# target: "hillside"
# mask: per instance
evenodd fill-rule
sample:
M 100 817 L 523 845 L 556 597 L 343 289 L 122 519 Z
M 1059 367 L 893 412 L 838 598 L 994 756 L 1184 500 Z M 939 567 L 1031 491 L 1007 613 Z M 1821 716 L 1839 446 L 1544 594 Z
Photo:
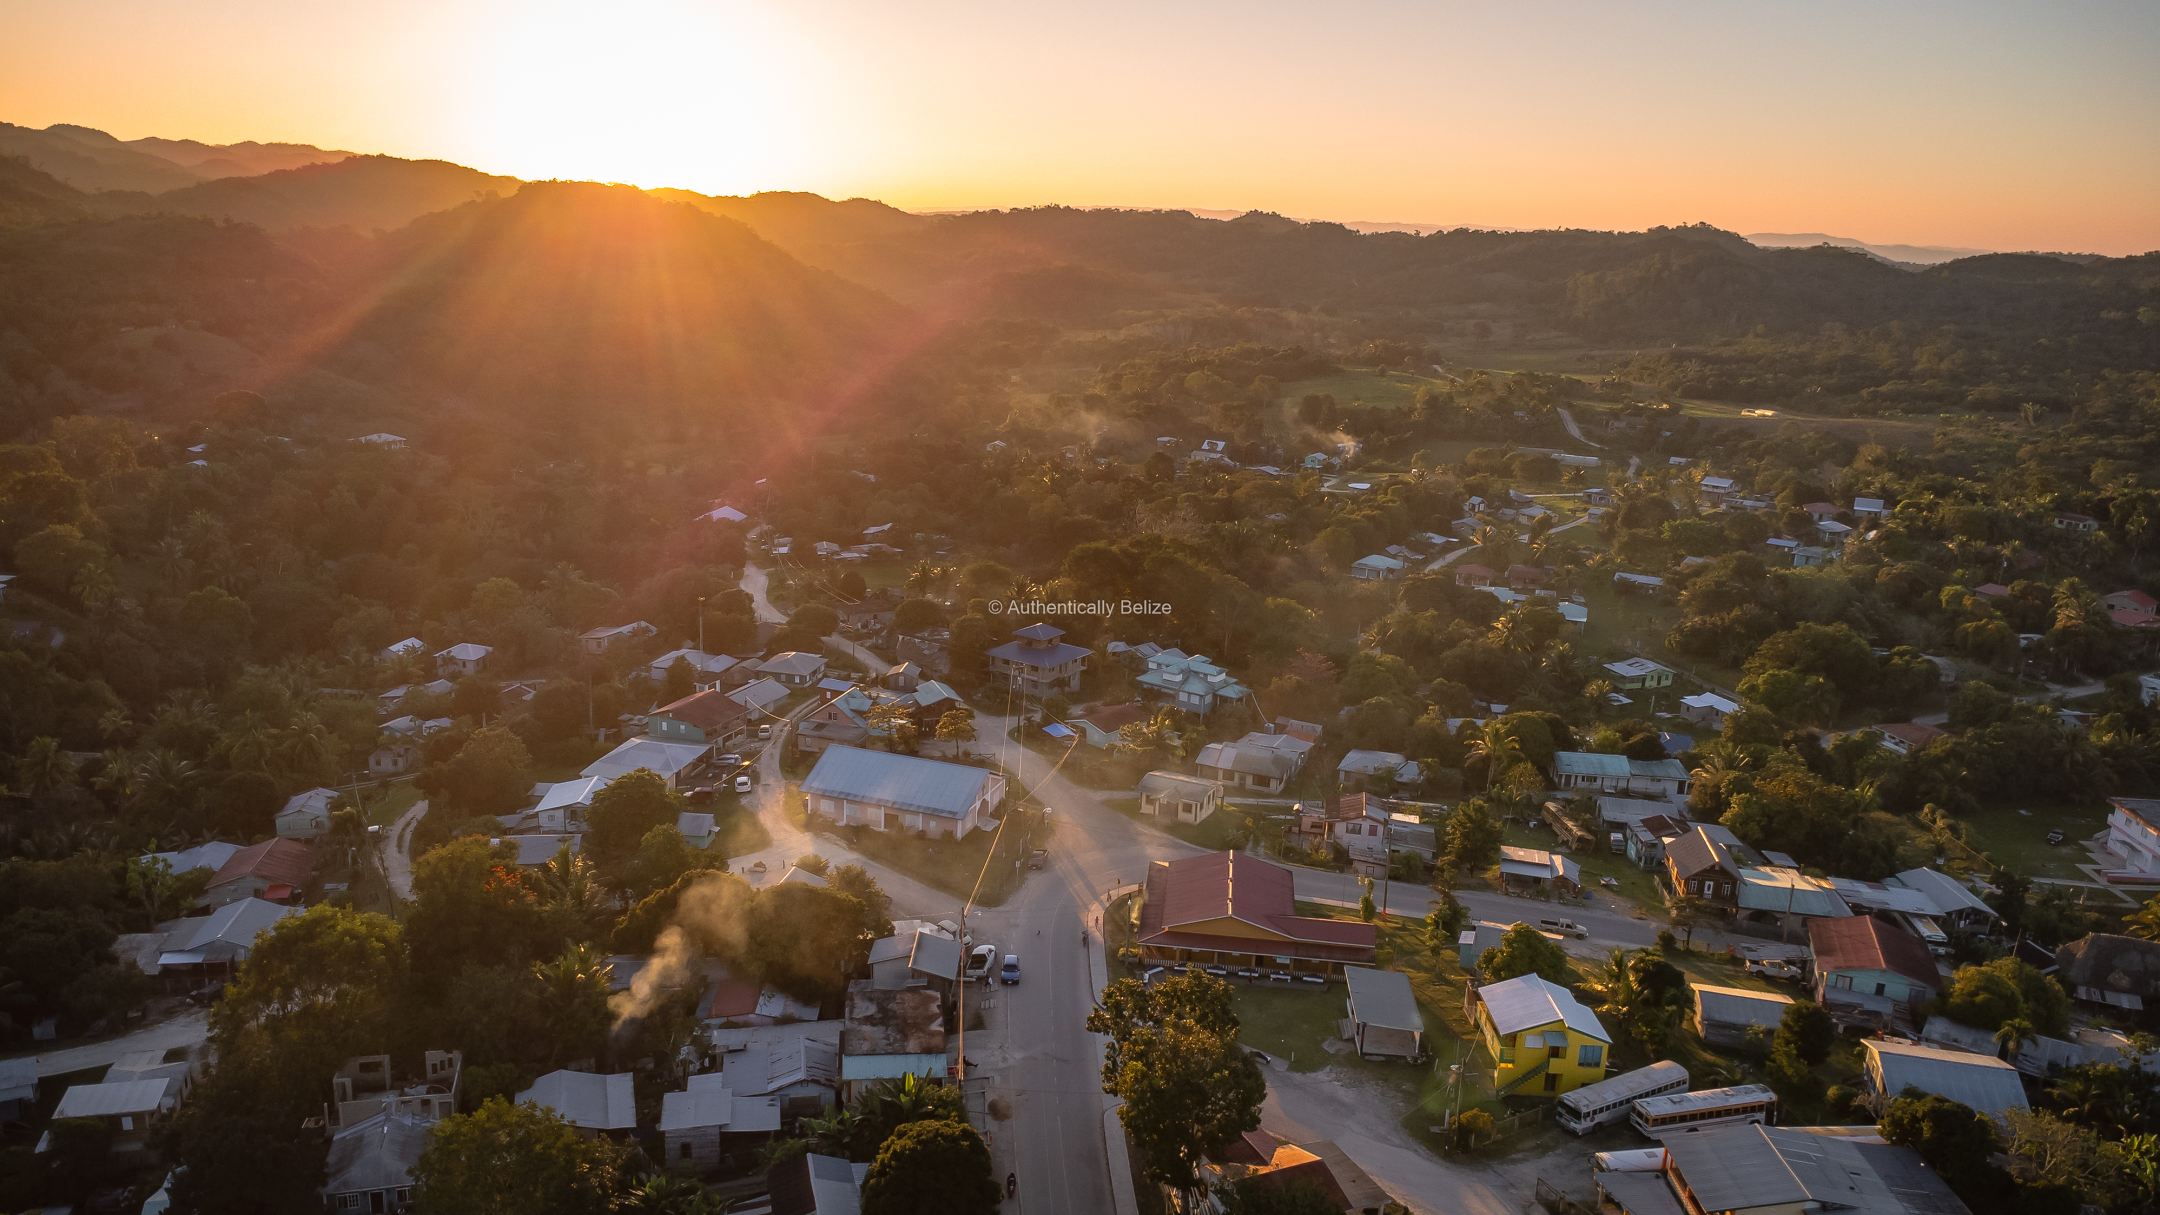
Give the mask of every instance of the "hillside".
M 37 169 L 77 189 L 87 191 L 121 190 L 154 192 L 178 188 L 202 179 L 199 172 L 90 128 L 59 124 L 39 130 L 0 122 L 0 156 L 19 157 Z
M 405 225 L 416 218 L 481 198 L 513 192 L 519 183 L 515 178 L 495 176 L 443 161 L 418 161 L 382 156 L 352 156 L 345 159 L 243 177 L 228 177 L 150 196 L 110 199 L 108 204 L 121 209 L 228 219 L 276 230 L 303 227 L 349 227 L 362 231 L 387 230 Z
M 191 170 L 205 180 L 236 176 L 251 176 L 343 160 L 354 153 L 300 144 L 247 141 L 223 145 L 207 144 L 196 140 L 148 137 L 124 142 L 129 146 L 155 155 Z

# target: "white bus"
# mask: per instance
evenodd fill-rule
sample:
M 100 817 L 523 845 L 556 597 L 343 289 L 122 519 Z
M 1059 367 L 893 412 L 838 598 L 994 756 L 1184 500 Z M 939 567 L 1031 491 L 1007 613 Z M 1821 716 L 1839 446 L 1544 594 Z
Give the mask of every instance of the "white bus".
M 1747 1123 L 1775 1125 L 1778 1101 L 1774 1092 L 1766 1085 L 1751 1084 L 1738 1086 L 1648 1097 L 1634 1101 L 1630 1122 L 1639 1133 L 1654 1139 L 1697 1131 L 1707 1127 Z
M 1684 1067 L 1673 1061 L 1660 1061 L 1639 1069 L 1608 1078 L 1563 1094 L 1555 1104 L 1555 1120 L 1564 1128 L 1578 1135 L 1584 1135 L 1600 1127 L 1627 1119 L 1633 1102 L 1642 1098 L 1685 1091 L 1690 1079 Z

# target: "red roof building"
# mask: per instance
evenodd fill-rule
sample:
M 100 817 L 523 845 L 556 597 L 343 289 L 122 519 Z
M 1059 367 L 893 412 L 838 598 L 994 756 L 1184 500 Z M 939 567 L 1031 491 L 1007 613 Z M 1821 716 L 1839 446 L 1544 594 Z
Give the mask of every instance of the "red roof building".
M 205 899 L 210 905 L 219 906 L 251 897 L 273 902 L 289 902 L 304 890 L 312 874 L 312 849 L 306 841 L 286 838 L 275 838 L 237 851 L 214 874 L 207 888 Z
M 1138 939 L 1143 961 L 1151 965 L 1199 965 L 1211 968 L 1324 975 L 1339 973 L 1343 964 L 1372 964 L 1376 949 L 1376 930 L 1371 924 L 1296 914 L 1291 871 L 1246 854 L 1226 852 L 1152 864 L 1145 883 Z

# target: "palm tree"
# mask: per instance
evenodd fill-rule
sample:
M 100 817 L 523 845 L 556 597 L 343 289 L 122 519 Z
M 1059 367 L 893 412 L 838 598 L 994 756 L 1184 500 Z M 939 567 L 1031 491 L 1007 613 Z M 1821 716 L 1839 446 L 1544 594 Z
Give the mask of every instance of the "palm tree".
M 2143 939 L 2160 941 L 2160 895 L 2154 895 L 2125 920 L 2125 930 L 2129 935 Z
M 13 786 L 22 794 L 35 798 L 51 794 L 74 786 L 77 774 L 75 767 L 55 738 L 40 736 L 32 739 L 15 765 Z
M 2022 1017 L 2013 1017 L 2006 1020 L 1994 1033 L 1994 1041 L 1998 1048 L 1998 1056 L 2014 1063 L 2022 1047 L 2037 1037 L 2037 1030 L 2031 1021 Z
M 845 1156 L 863 1118 L 854 1108 L 839 1108 L 827 1116 L 803 1119 L 799 1125 L 814 1150 L 822 1154 Z
M 565 933 L 579 934 L 595 926 L 605 912 L 606 896 L 599 883 L 594 866 L 587 858 L 573 851 L 566 840 L 557 853 L 535 871 L 533 882 L 542 909 L 559 918 Z

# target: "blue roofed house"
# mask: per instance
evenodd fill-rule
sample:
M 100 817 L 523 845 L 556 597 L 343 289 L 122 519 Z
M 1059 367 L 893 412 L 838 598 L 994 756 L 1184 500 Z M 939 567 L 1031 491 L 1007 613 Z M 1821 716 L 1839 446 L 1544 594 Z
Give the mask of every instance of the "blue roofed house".
M 1065 631 L 1047 623 L 1037 623 L 1017 630 L 1013 640 L 989 650 L 987 656 L 992 674 L 1014 679 L 1023 695 L 1037 697 L 1078 692 L 1085 661 L 1093 653 L 1088 648 L 1063 641 Z
M 1416 785 L 1422 778 L 1422 766 L 1399 753 L 1373 750 L 1355 749 L 1346 753 L 1338 764 L 1337 781 L 1345 787 L 1365 788 L 1377 781 L 1399 787 Z
M 1944 1097 L 2000 1122 L 2010 1110 L 2028 1108 L 2021 1073 L 2011 1064 L 1993 1056 L 1924 1044 L 1889 1040 L 1863 1039 L 1863 1086 L 1870 1104 L 1878 1109 L 1902 1093 L 1912 1091 Z
M 295 839 L 311 839 L 325 835 L 330 831 L 332 807 L 341 795 L 335 790 L 323 786 L 292 795 L 275 818 L 275 832 L 281 837 Z
M 985 825 L 1005 797 L 1005 776 L 979 767 L 837 745 L 828 746 L 801 785 L 808 811 L 839 825 L 860 825 L 876 830 L 901 830 L 942 838 L 960 838 Z
M 1565 790 L 1594 790 L 1600 793 L 1644 797 L 1679 797 L 1688 794 L 1691 782 L 1686 766 L 1675 759 L 1639 760 L 1624 756 L 1598 753 L 1563 751 L 1554 755 L 1553 768 L 1558 787 Z
M 1249 690 L 1222 668 L 1201 655 L 1188 655 L 1173 647 L 1148 657 L 1146 670 L 1134 680 L 1142 689 L 1185 712 L 1206 715 L 1225 703 L 1243 703 L 1249 697 Z
M 1386 554 L 1371 554 L 1351 563 L 1350 572 L 1352 579 L 1363 581 L 1390 581 L 1402 576 L 1407 564 L 1402 560 Z

